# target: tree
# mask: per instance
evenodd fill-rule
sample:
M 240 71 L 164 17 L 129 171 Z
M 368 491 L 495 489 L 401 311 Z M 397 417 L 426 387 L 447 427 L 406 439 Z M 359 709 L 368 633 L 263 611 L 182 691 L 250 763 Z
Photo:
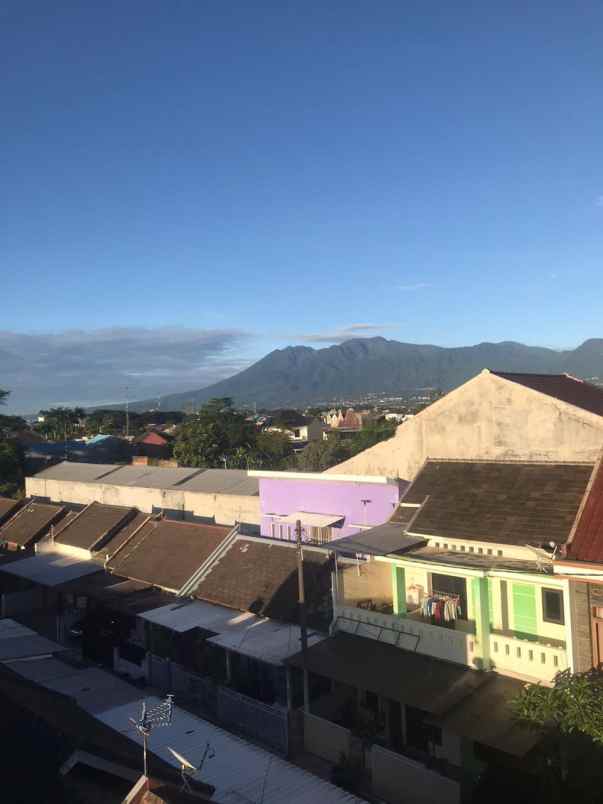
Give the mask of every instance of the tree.
M 85 415 L 85 411 L 81 408 L 75 408 L 58 407 L 45 410 L 41 410 L 39 414 L 44 420 L 35 425 L 35 429 L 49 439 L 54 440 L 66 440 L 81 429 Z
M 0 496 L 13 496 L 17 494 L 21 488 L 23 483 L 23 468 L 24 458 L 22 450 L 16 441 L 6 432 L 4 427 L 0 427 Z M 0 404 L 4 404 L 8 396 L 9 392 L 0 389 Z M 13 417 L 0 417 L 3 419 L 9 419 Z
M 231 398 L 211 399 L 198 413 L 188 418 L 179 430 L 173 454 L 181 464 L 188 466 L 240 469 L 265 468 L 275 469 L 284 467 L 292 453 L 292 447 L 287 437 L 279 433 L 258 432 L 253 423 L 247 420 L 245 415 L 235 410 Z
M 517 721 L 526 727 L 539 733 L 543 739 L 541 775 L 549 800 L 600 801 L 603 767 L 603 673 L 596 671 L 572 674 L 569 670 L 558 674 L 552 687 L 534 684 L 525 687 L 511 703 L 511 709 Z

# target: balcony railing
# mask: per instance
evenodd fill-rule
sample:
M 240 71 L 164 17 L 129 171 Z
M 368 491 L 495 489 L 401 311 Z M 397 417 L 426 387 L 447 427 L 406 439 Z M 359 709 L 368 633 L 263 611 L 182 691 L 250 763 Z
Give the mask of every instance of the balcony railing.
M 567 669 L 569 665 L 566 647 L 562 645 L 556 645 L 514 637 L 509 635 L 494 632 L 490 636 L 490 656 L 492 667 L 497 670 L 510 672 L 523 676 L 540 680 L 551 681 L 557 673 Z
M 405 649 L 464 665 L 475 666 L 475 636 L 460 630 L 444 628 L 410 617 L 402 617 L 354 607 L 338 605 L 335 611 L 335 626 L 337 630 L 375 639 Z

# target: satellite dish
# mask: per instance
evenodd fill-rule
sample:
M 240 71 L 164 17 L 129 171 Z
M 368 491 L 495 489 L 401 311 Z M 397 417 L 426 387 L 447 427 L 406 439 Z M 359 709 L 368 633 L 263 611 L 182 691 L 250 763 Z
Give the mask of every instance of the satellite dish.
M 198 769 L 192 763 L 180 754 L 175 750 L 168 746 L 167 749 L 175 758 L 180 764 L 182 769 L 186 769 L 191 771 L 195 771 Z

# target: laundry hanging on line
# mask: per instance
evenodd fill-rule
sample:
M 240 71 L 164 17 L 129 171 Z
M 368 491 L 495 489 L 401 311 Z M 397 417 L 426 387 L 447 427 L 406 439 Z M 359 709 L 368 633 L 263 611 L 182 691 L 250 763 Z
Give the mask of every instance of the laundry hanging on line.
M 430 618 L 434 618 L 436 622 L 451 622 L 461 617 L 462 612 L 459 596 L 437 595 L 433 594 L 425 597 L 422 602 L 421 607 L 421 612 L 424 617 Z

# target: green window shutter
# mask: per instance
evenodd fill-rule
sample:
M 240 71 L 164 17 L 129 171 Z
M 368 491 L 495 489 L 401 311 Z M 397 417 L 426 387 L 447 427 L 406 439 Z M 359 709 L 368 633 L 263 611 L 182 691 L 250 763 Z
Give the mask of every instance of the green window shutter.
M 401 615 L 406 614 L 406 594 L 405 571 L 403 567 L 395 566 L 393 568 L 393 593 L 394 613 Z
M 527 635 L 537 635 L 536 595 L 534 586 L 526 584 L 513 583 L 513 628 L 515 632 Z

